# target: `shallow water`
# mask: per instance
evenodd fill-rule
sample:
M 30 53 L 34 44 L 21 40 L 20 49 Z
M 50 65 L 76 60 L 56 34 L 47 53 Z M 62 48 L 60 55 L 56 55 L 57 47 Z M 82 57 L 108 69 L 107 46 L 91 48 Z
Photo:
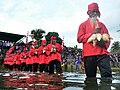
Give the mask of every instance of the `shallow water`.
M 43 73 L 37 73 L 23 72 L 19 72 L 13 71 L 11 72 L 1 72 L 0 75 L 0 89 L 7 90 L 42 90 L 40 89 L 47 90 L 120 90 L 120 73 L 118 72 L 113 72 L 113 77 L 111 78 L 100 78 L 100 76 L 98 73 L 96 78 L 90 78 L 86 79 L 85 76 L 85 74 L 74 72 L 63 72 L 62 75 L 56 75 L 58 74 L 50 75 Z
M 101 78 L 99 73 L 98 75 L 97 73 L 97 77 L 95 78 L 87 78 L 86 80 L 85 75 L 86 74 L 74 73 L 63 73 L 64 78 L 65 77 L 63 81 L 65 88 L 62 90 L 120 90 L 120 73 L 118 72 L 113 72 L 113 77 L 111 78 Z

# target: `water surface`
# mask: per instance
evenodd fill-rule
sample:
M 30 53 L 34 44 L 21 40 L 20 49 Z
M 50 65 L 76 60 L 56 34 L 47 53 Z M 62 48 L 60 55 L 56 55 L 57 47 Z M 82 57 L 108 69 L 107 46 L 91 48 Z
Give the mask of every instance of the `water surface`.
M 113 77 L 111 78 L 101 78 L 99 73 L 96 78 L 86 78 L 85 74 L 76 72 L 63 72 L 62 75 L 58 75 L 56 74 L 50 75 L 46 73 L 39 73 L 23 72 L 11 71 L 13 72 L 1 72 L 0 75 L 0 89 L 6 90 L 4 89 L 11 90 L 31 90 L 29 89 L 36 90 L 68 90 L 120 90 L 120 73 L 118 72 L 113 72 Z

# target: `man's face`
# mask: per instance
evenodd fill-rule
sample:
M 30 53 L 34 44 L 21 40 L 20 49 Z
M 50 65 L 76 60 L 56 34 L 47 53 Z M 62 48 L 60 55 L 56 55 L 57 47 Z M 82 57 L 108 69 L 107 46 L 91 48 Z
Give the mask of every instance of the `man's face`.
M 97 18 L 99 11 L 97 10 L 91 10 L 89 16 L 90 18 L 94 18 L 92 17 Z
M 44 46 L 46 46 L 46 43 L 41 44 Z
M 55 44 L 56 42 L 56 40 L 52 40 L 52 44 Z

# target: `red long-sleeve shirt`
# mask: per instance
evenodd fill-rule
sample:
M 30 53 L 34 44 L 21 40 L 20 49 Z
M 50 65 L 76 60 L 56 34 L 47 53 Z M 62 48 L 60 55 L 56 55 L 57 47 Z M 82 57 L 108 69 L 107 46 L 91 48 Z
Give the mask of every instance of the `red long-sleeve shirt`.
M 46 54 L 46 46 L 44 47 L 45 46 L 40 46 L 38 49 L 39 60 L 39 64 L 48 64 L 48 58 Z
M 62 46 L 60 44 L 56 43 L 54 46 L 56 47 L 56 52 L 54 53 L 51 52 L 51 50 L 53 46 L 53 43 L 52 45 L 51 43 L 47 45 L 46 49 L 46 53 L 48 56 L 48 62 L 52 61 L 53 60 L 57 60 L 61 62 L 61 58 Z
M 103 48 L 100 48 L 102 47 L 95 45 L 97 46 L 93 46 L 93 44 L 91 43 L 87 43 L 88 38 L 92 35 L 92 33 L 95 29 L 95 27 L 92 28 L 91 23 L 90 25 L 90 20 L 89 19 L 84 22 L 80 24 L 77 35 L 77 39 L 78 43 L 83 43 L 83 52 L 82 53 L 83 57 L 86 56 L 100 55 L 105 54 L 109 54 L 109 52 L 107 50 L 110 44 L 110 41 L 105 44 L 107 49 Z M 101 22 L 98 21 L 98 24 L 101 29 L 100 33 L 103 34 L 109 34 L 107 29 L 105 25 Z

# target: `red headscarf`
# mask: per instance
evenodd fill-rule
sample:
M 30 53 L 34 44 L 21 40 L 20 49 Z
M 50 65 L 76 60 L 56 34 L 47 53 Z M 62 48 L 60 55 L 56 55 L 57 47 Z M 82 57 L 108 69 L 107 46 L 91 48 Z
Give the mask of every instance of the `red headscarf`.
M 46 43 L 46 40 L 42 40 L 42 44 Z
M 87 14 L 89 14 L 91 10 L 98 10 L 98 15 L 100 18 L 101 12 L 100 14 L 99 8 L 97 3 L 92 3 L 88 5 L 88 9 Z
M 53 40 L 56 40 L 56 36 L 51 36 L 50 40 L 52 40 L 50 42 L 52 43 Z
M 20 53 L 22 51 L 18 50 L 17 49 L 17 53 Z
M 56 36 L 51 36 L 51 40 L 56 40 Z

